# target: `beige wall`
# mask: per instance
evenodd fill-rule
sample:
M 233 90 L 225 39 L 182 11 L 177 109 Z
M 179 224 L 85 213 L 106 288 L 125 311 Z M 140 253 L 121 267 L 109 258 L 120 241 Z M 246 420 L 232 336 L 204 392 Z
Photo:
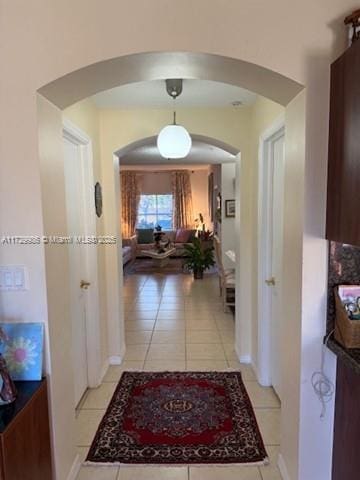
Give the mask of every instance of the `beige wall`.
M 46 331 L 47 335 L 46 346 L 47 367 L 46 372 L 48 376 L 51 402 L 50 406 L 53 448 L 62 454 L 54 457 L 55 467 L 59 478 L 66 478 L 72 465 L 75 452 L 75 422 L 72 344 L 70 313 L 70 298 L 67 279 L 69 275 L 68 250 L 66 245 L 54 245 L 48 244 L 44 251 L 46 264 L 46 286 L 47 304 Z M 67 224 L 65 202 L 65 190 L 61 112 L 45 99 L 39 97 L 38 102 L 39 120 L 39 150 L 43 211 L 44 235 L 67 235 Z
M 82 130 L 91 139 L 93 155 L 93 164 L 94 184 L 98 182 L 102 183 L 100 145 L 100 140 L 99 117 L 98 110 L 90 98 L 77 103 L 63 111 L 63 119 L 68 120 Z M 100 315 L 100 327 L 101 359 L 102 365 L 106 365 L 108 361 L 108 335 L 107 302 L 105 253 L 107 245 L 97 245 L 98 269 L 99 301 Z M 106 235 L 104 224 L 104 214 L 99 219 L 96 215 L 96 222 L 97 236 Z
M 1 0 L 0 51 L 0 170 L 0 223 L 2 233 L 39 235 L 43 229 L 37 122 L 36 90 L 43 85 L 84 66 L 126 54 L 154 51 L 206 52 L 244 60 L 280 73 L 306 86 L 306 98 L 297 99 L 300 104 L 306 101 L 306 134 L 305 157 L 300 159 L 300 175 L 305 170 L 306 203 L 298 189 L 298 179 L 294 178 L 288 189 L 294 188 L 293 201 L 304 216 L 304 225 L 307 233 L 303 239 L 303 257 L 296 264 L 297 272 L 304 268 L 304 278 L 291 278 L 292 295 L 301 295 L 302 316 L 291 340 L 295 350 L 302 350 L 293 363 L 294 372 L 301 372 L 301 419 L 306 425 L 306 412 L 310 409 L 315 417 L 308 428 L 299 433 L 297 402 L 288 406 L 285 419 L 288 423 L 283 459 L 293 480 L 328 480 L 329 451 L 328 444 L 331 439 L 331 408 L 324 423 L 318 419 L 318 405 L 311 402 L 310 376 L 320 360 L 321 340 L 325 324 L 324 297 L 326 243 L 322 241 L 323 235 L 327 138 L 323 127 L 327 123 L 329 62 L 344 49 L 346 39 L 342 19 L 355 6 L 351 0 L 289 2 L 285 0 L 263 3 L 250 0 L 222 2 L 202 0 L 185 3 L 175 11 L 172 4 L 163 0 L 155 3 L 147 0 L 109 0 L 105 6 L 96 0 L 80 0 L 76 2 L 36 0 L 32 2 Z M 30 291 L 0 294 L 2 318 L 26 321 L 47 320 L 44 248 L 1 245 L 0 256 L 2 264 L 18 263 L 26 265 L 29 271 Z M 63 412 L 62 424 L 57 427 L 66 429 L 66 439 L 59 434 L 61 446 L 56 452 L 58 468 L 56 480 L 64 480 L 75 455 L 75 450 L 69 447 L 73 433 L 68 425 L 68 412 Z M 162 78 L 169 73 L 147 64 L 147 78 Z M 289 234 L 290 241 L 295 237 L 297 246 L 302 224 L 297 222 Z M 55 347 L 51 359 L 58 367 L 63 356 Z M 306 476 L 299 466 L 297 455 L 300 450 L 302 463 L 311 474 Z M 193 74 L 196 79 L 206 68 L 205 60 Z M 64 368 L 59 383 L 70 380 Z M 260 79 L 247 78 L 248 86 Z M 111 164 L 111 152 L 103 152 Z M 310 290 L 301 288 L 305 282 L 311 286 Z M 314 445 L 323 447 L 316 455 Z M 109 179 L 103 171 L 103 183 Z M 220 71 L 212 77 L 222 78 Z M 315 270 L 320 257 L 321 268 Z M 63 309 L 59 298 L 59 313 Z M 118 289 L 116 282 L 110 288 Z M 112 71 L 103 74 L 111 77 Z M 274 93 L 269 88 L 268 97 Z M 114 184 L 108 188 L 115 191 Z
M 209 170 L 207 167 L 206 169 L 196 170 L 192 171 L 191 178 L 191 183 L 193 202 L 193 208 L 194 218 L 199 218 L 199 213 L 202 213 L 207 230 L 208 229 L 212 229 L 209 215 L 208 200 L 208 178 Z

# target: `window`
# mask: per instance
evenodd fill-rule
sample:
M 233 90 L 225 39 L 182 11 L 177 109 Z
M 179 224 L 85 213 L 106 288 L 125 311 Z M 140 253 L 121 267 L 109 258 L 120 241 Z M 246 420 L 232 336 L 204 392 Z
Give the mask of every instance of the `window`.
M 164 194 L 162 195 L 141 195 L 138 210 L 137 228 L 153 228 L 159 225 L 166 230 L 170 230 L 172 227 L 172 213 L 173 209 L 172 204 L 172 194 Z

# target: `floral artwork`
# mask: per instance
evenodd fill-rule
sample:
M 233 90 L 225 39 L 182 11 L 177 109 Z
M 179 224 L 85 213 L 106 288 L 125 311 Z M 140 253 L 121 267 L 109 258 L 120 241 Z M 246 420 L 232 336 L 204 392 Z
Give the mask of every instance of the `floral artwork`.
M 1 346 L 1 352 L 7 364 L 10 375 L 13 380 L 40 380 L 42 377 L 43 339 L 43 323 L 2 323 L 0 325 L 9 340 Z

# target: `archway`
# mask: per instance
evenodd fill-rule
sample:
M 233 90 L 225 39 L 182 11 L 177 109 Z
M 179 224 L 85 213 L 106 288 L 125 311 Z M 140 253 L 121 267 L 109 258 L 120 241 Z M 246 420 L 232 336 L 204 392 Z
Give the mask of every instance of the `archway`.
M 178 53 L 150 53 L 118 58 L 98 63 L 69 74 L 41 88 L 38 92 L 54 105 L 63 108 L 83 98 L 116 85 L 143 80 L 158 79 L 180 76 L 184 78 L 194 78 L 215 80 L 240 85 L 286 106 L 295 98 L 302 89 L 301 85 L 265 68 L 242 61 L 213 55 Z M 123 320 L 115 314 L 120 311 L 119 286 L 119 270 L 121 266 L 117 252 L 113 249 L 106 254 L 106 264 L 108 272 L 107 283 L 109 287 L 107 307 L 112 312 L 114 324 Z M 105 173 L 104 182 L 107 187 L 104 198 L 105 204 L 116 204 L 117 176 L 113 170 L 117 160 L 115 156 L 114 163 Z M 243 297 L 244 312 L 241 318 L 244 322 L 239 349 L 239 354 L 251 337 L 251 326 L 246 304 L 250 300 Z M 111 323 L 109 327 L 110 355 L 115 362 L 121 360 L 123 345 L 118 335 L 112 335 Z M 44 110 L 49 109 L 55 120 L 53 125 L 47 124 L 47 136 L 51 132 L 56 139 L 58 134 L 56 123 L 61 121 L 61 113 L 50 104 L 45 107 L 43 103 Z M 119 237 L 116 212 L 112 210 L 105 221 L 108 235 L 114 233 Z M 305 99 L 301 99 L 294 110 L 289 110 L 289 117 L 294 118 Z M 296 268 L 301 272 L 301 252 L 297 251 L 295 257 Z M 289 123 L 289 132 L 295 135 L 299 125 L 294 123 Z M 53 347 L 59 339 L 50 335 L 50 352 L 53 353 Z M 246 282 L 248 272 L 245 268 L 241 276 L 241 281 Z M 55 389 L 57 378 L 53 374 L 52 385 Z M 52 354 L 52 362 L 57 364 L 58 358 Z M 46 231 L 48 218 L 44 216 L 44 223 Z M 49 279 L 47 288 L 51 288 L 51 280 Z M 47 255 L 57 255 L 48 251 Z M 295 286 L 301 290 L 300 283 Z M 44 114 L 40 108 L 40 117 Z M 251 269 L 251 263 L 246 268 Z
M 185 160 L 167 159 L 165 163 L 158 164 L 159 156 L 156 146 L 156 136 L 142 138 L 124 146 L 114 152 L 119 161 L 119 167 L 126 170 L 130 169 L 142 175 L 156 170 L 156 173 L 169 172 L 172 168 L 189 170 L 193 174 L 193 169 L 208 167 L 212 165 L 220 166 L 221 176 L 223 176 L 222 165 L 230 166 L 233 173 L 233 192 L 239 202 L 240 194 L 240 181 L 239 177 L 241 153 L 239 148 L 212 137 L 191 132 L 192 144 L 192 150 Z M 224 252 L 224 245 L 236 249 L 237 263 L 240 264 L 240 247 L 241 242 L 239 229 L 235 229 L 235 225 L 227 225 L 239 221 L 239 208 L 235 219 L 227 219 L 222 213 L 222 225 L 218 223 L 216 232 L 223 245 L 223 256 L 227 261 Z M 240 351 L 240 344 L 235 340 L 241 337 L 241 308 L 236 308 L 235 313 L 235 333 L 232 340 L 235 351 Z M 121 186 L 116 191 L 117 218 L 121 218 L 120 206 Z M 119 337 L 125 338 L 124 322 L 119 325 Z M 203 211 L 205 223 L 213 225 L 214 219 L 210 220 L 208 214 Z M 119 273 L 121 285 L 123 283 L 122 268 Z M 115 164 L 115 178 L 119 178 L 117 166 Z M 119 257 L 121 260 L 121 241 L 119 241 Z M 229 170 L 225 170 L 225 175 L 229 177 Z M 206 191 L 206 199 L 208 200 L 209 191 Z M 221 185 L 215 187 L 221 191 Z M 232 262 L 229 267 L 235 267 Z

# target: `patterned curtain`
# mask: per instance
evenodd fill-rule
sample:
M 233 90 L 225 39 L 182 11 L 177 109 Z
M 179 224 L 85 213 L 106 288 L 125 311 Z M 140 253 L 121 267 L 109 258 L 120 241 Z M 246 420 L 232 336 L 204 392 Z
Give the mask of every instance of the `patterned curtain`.
M 129 238 L 136 233 L 135 232 L 138 208 L 141 190 L 140 192 L 139 174 L 131 171 L 123 171 L 120 173 L 121 183 L 121 229 L 123 238 Z
M 172 176 L 173 209 L 173 229 L 184 228 L 193 228 L 194 224 L 192 198 L 190 175 L 189 171 L 172 171 Z

